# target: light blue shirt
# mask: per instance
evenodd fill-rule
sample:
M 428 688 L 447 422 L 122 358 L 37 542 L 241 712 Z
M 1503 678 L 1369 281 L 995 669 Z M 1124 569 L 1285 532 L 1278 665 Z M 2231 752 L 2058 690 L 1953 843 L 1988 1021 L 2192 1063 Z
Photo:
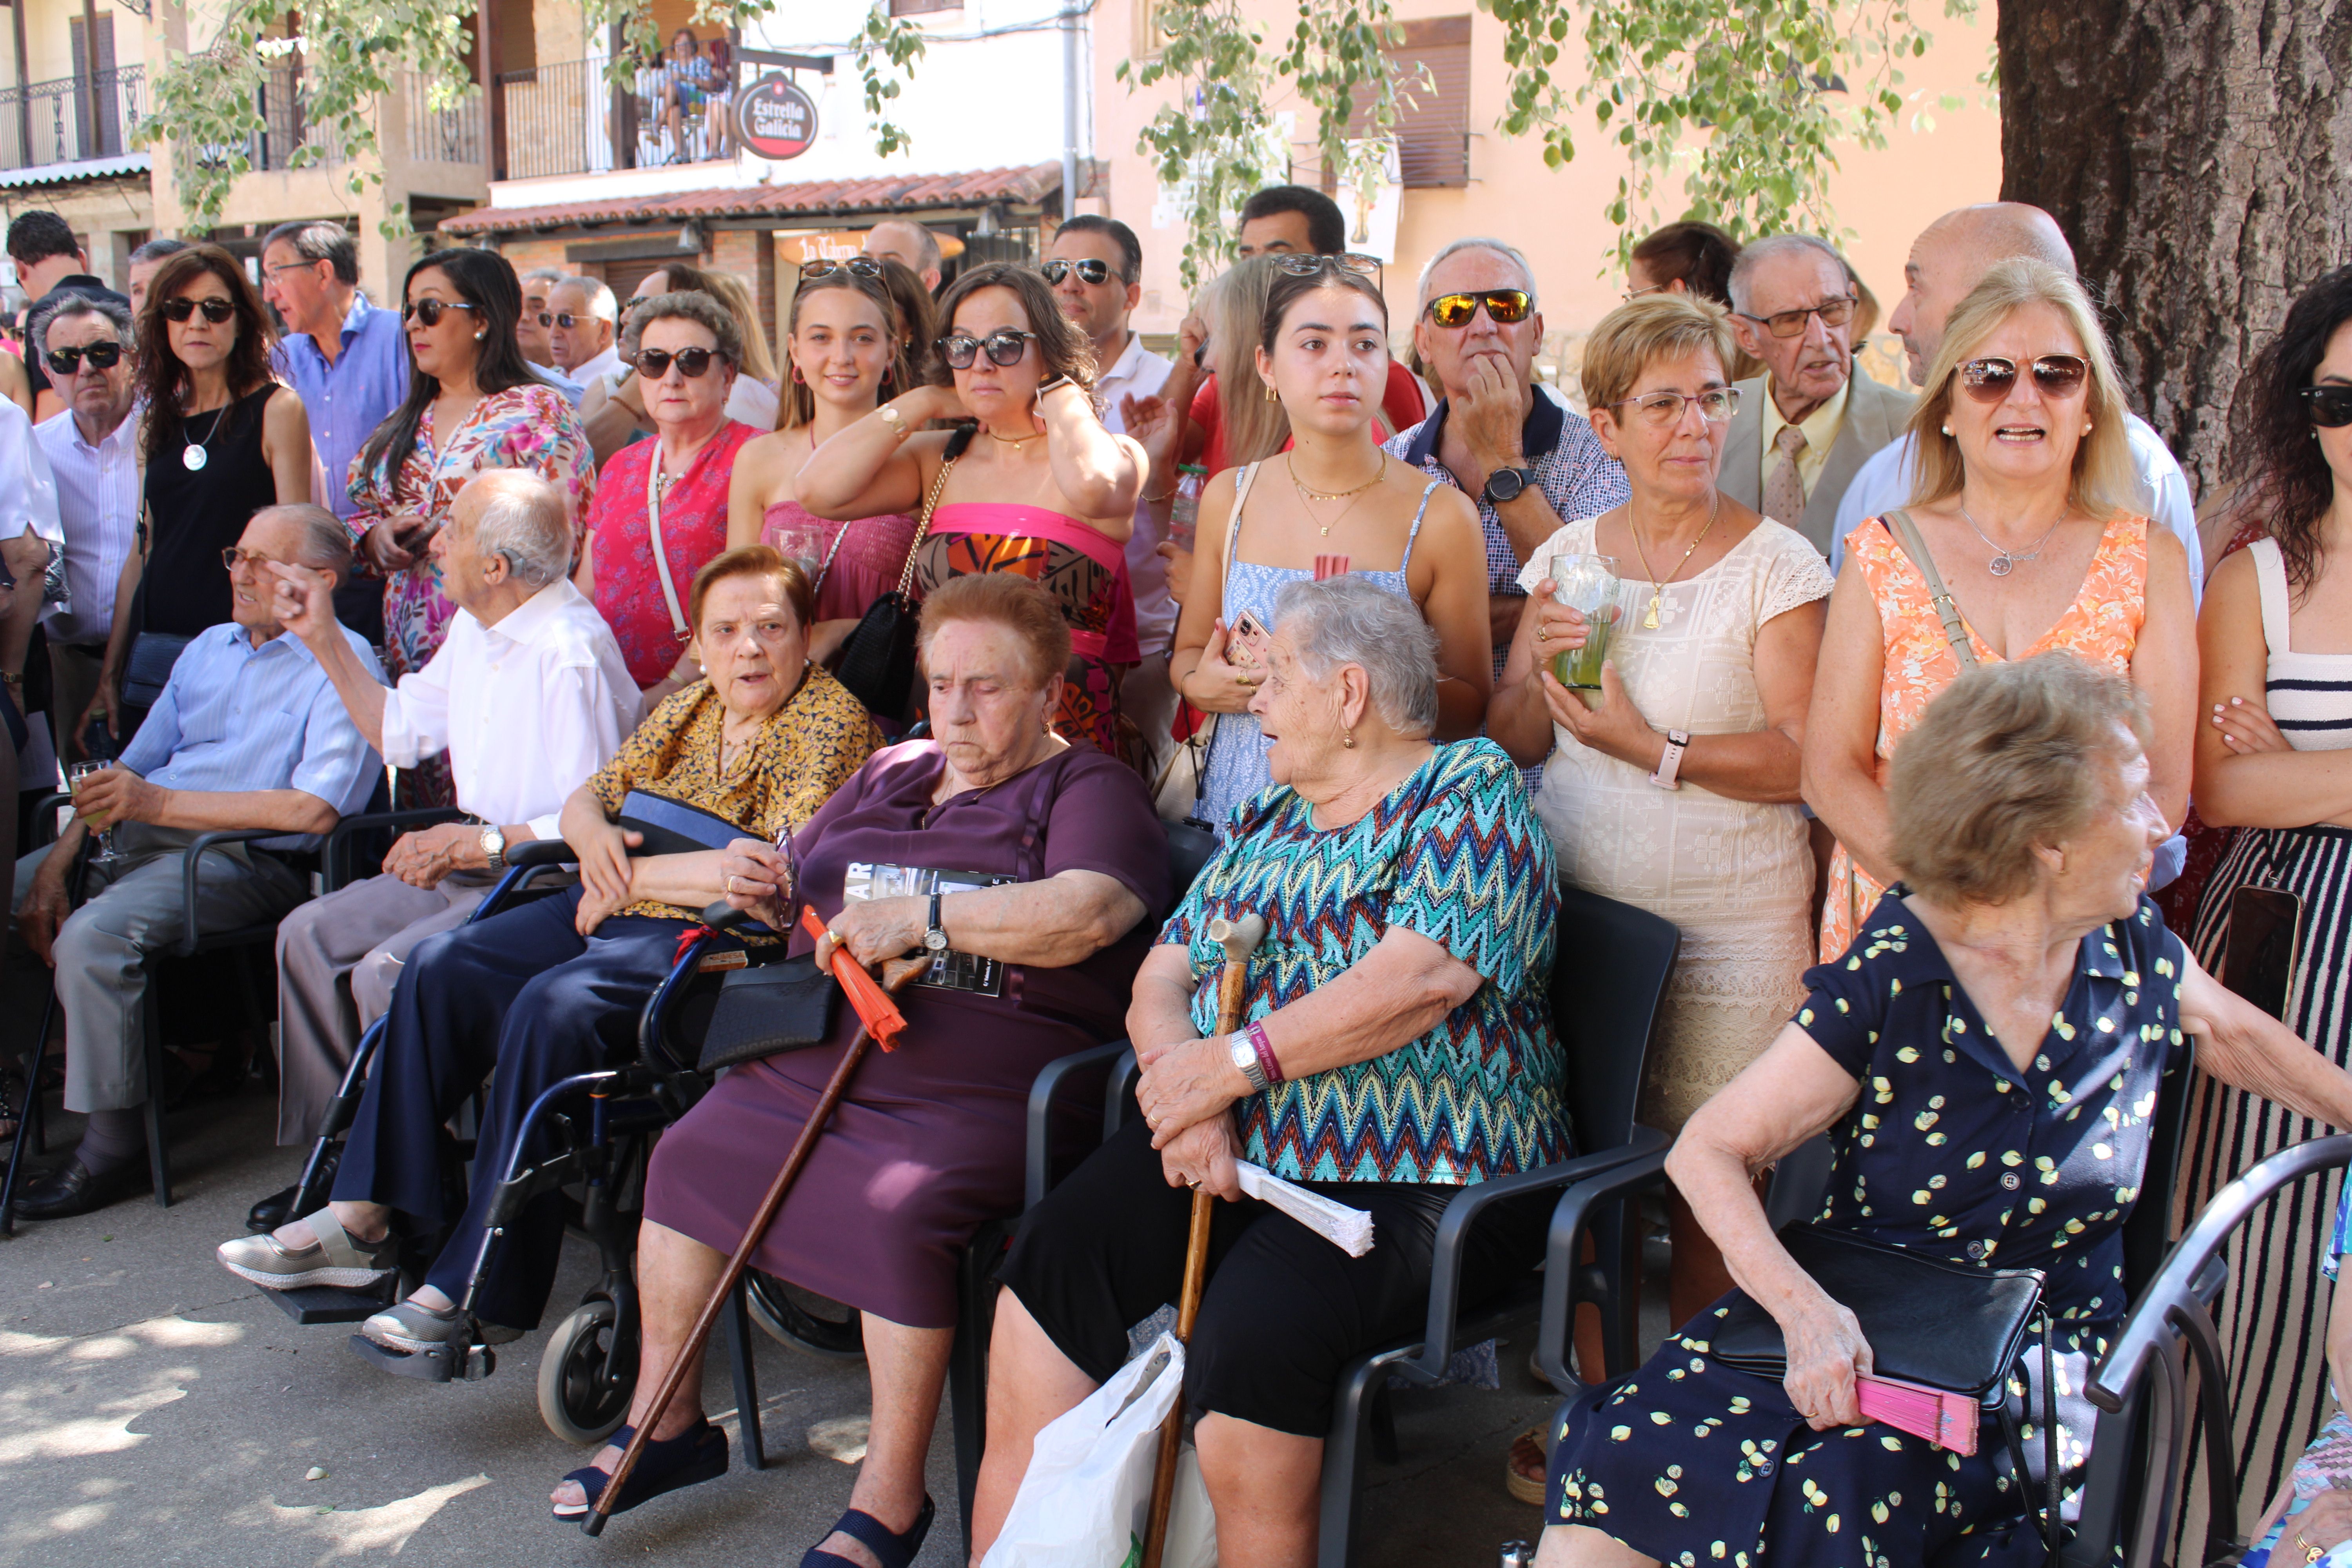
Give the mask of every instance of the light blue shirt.
M 121 758 L 121 765 L 162 788 L 207 793 L 234 793 L 294 789 L 314 795 L 347 816 L 365 808 L 377 781 L 380 760 L 355 727 L 322 667 L 298 637 L 284 633 L 256 647 L 246 628 L 229 622 L 207 628 L 183 649 L 163 691 Z M 381 667 L 365 642 L 345 628 L 342 634 L 373 676 L 382 681 Z
M 562 394 L 575 409 L 579 406 L 586 390 L 585 384 L 572 378 L 560 370 L 527 362 L 527 367 L 535 377 Z
M 339 354 L 331 367 L 314 339 L 306 333 L 289 334 L 274 351 L 275 368 L 300 397 L 327 481 L 323 501 L 339 519 L 348 521 L 357 509 L 348 493 L 352 464 L 373 431 L 404 402 L 410 386 L 411 368 L 405 336 L 398 312 L 372 305 L 364 297 L 356 295 L 341 328 Z

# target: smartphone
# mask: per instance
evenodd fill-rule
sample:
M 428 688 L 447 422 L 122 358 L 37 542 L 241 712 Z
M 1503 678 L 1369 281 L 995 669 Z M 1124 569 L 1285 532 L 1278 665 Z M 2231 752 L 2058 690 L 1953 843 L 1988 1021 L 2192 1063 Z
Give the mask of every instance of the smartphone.
M 1269 663 L 1270 634 L 1254 612 L 1244 608 L 1230 623 L 1229 648 L 1239 652 L 1242 658 L 1234 658 L 1229 651 L 1228 663 L 1244 662 L 1262 667 Z
M 2299 896 L 2281 889 L 2252 886 L 2238 888 L 2231 896 L 2230 931 L 2220 971 L 2223 985 L 2284 1022 L 2298 944 L 2302 901 Z

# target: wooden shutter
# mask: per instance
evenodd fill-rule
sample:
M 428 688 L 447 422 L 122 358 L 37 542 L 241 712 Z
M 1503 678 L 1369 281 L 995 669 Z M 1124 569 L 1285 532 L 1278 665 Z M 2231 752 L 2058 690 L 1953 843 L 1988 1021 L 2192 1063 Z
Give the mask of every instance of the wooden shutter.
M 1405 188 L 1453 187 L 1467 184 L 1471 18 L 1466 15 L 1404 21 L 1402 45 L 1387 51 L 1400 79 L 1397 133 L 1401 182 Z M 1370 130 L 1369 110 L 1360 107 L 1350 119 L 1350 134 L 1363 135 Z
M 74 15 L 68 18 L 73 76 L 78 87 L 75 98 L 76 146 L 66 155 L 82 159 L 120 154 L 122 151 L 119 90 L 112 14 L 99 14 L 94 37 L 86 36 L 85 17 Z

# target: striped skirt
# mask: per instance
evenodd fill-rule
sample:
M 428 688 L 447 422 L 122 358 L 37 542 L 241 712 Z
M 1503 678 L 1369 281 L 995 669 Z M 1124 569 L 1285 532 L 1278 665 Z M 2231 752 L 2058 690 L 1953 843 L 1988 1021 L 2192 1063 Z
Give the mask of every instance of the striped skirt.
M 2224 1253 L 2231 1271 L 2217 1317 L 2231 1380 L 2231 1404 L 2239 1454 L 2239 1530 L 2262 1516 L 2327 1413 L 2326 1337 L 2332 1291 L 2321 1270 L 2332 1233 L 2343 1171 L 2307 1178 L 2268 1202 L 2236 1234 Z M 2205 969 L 2218 975 L 2228 943 L 2232 894 L 2242 886 L 2268 886 L 2295 893 L 2304 905 L 2284 1022 L 2338 1068 L 2352 1067 L 2352 829 L 2316 826 L 2301 829 L 2242 829 L 2200 897 L 2192 945 Z M 2194 1088 L 2175 1210 L 2175 1235 L 2180 1233 L 2219 1189 L 2268 1155 L 2333 1130 L 2200 1074 Z M 2201 1480 L 2184 1497 L 2179 1540 L 2202 1542 L 2206 1510 Z M 2190 1427 L 2189 1464 L 2201 1466 L 2201 1426 Z

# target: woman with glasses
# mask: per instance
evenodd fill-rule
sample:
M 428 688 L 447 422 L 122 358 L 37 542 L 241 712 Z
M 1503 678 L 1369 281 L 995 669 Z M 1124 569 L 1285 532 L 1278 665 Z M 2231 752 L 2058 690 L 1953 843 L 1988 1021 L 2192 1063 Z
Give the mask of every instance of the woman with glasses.
M 1580 372 L 1593 431 L 1623 468 L 1631 495 L 1623 505 L 1567 523 L 1532 554 L 1519 579 L 1528 597 L 1488 721 L 1488 732 L 1522 764 L 1544 766 L 1536 802 L 1569 881 L 1673 920 L 1683 932 L 1683 956 L 1665 995 L 1643 1086 L 1640 1121 L 1671 1133 L 1766 1049 L 1800 996 L 1811 950 L 1808 917 L 1815 868 L 1799 804 L 1800 749 L 1832 578 L 1819 553 L 1801 535 L 1722 493 L 1719 470 L 1738 395 L 1729 379 L 1733 337 L 1724 308 L 1696 294 L 1656 293 L 1620 306 L 1586 342 Z M 1669 1321 L 1679 1324 L 1729 1287 L 1719 1254 L 1675 1193 Z M 1613 620 L 1594 625 L 1553 596 L 1570 558 L 1598 555 L 1621 584 Z M 1564 686 L 1557 658 L 1600 635 L 1608 639 L 1597 687 Z
M 1955 310 L 1909 425 L 1919 451 L 1912 505 L 1866 521 L 1846 538 L 1844 563 L 1832 601 L 1804 741 L 1803 797 L 1836 836 L 1818 940 L 1822 961 L 1837 956 L 1895 876 L 1886 847 L 1885 779 L 1894 752 L 1935 697 L 1969 666 L 2064 648 L 2128 677 L 2146 694 L 2151 720 L 2151 791 L 2168 823 L 2179 825 L 2189 792 L 2198 664 L 2189 563 L 2178 540 L 2116 504 L 2135 490 L 2123 394 L 2094 310 L 2075 279 L 2040 261 L 2020 258 L 1997 264 Z
M 2324 276 L 2299 298 L 2239 384 L 2251 417 L 2232 461 L 2241 517 L 2266 525 L 2268 535 L 2222 560 L 2210 578 L 2199 627 L 2201 671 L 2193 782 L 2198 814 L 2212 826 L 2240 829 L 2198 905 L 2193 944 L 2202 963 L 2217 973 L 2234 939 L 2251 948 L 2283 900 L 2247 893 L 2267 888 L 2300 902 L 2300 925 L 2284 992 L 2269 998 L 2294 1031 L 2338 1067 L 2352 1066 L 2352 977 L 2340 956 L 2352 929 L 2352 578 L 2336 569 L 2352 555 L 2352 267 Z M 2317 1377 L 2269 1378 L 2267 1369 L 2320 1342 L 2331 1322 L 2325 1280 L 2335 1175 L 2273 1199 L 2272 1215 L 2239 1233 L 2269 1237 L 2258 1264 L 2239 1250 L 2220 1321 L 2235 1382 L 2230 1398 L 2258 1461 L 2244 1477 L 2241 1515 L 2257 1516 L 2281 1484 L 2286 1457 L 2318 1428 L 2326 1391 Z M 2326 1130 L 2280 1117 L 2256 1098 L 2203 1078 L 2190 1124 L 2200 1130 L 2183 1198 L 2190 1214 L 2255 1162 Z M 2242 1282 L 2252 1280 L 2264 1292 L 2255 1311 Z
M 1414 604 L 1439 639 L 1438 742 L 1475 735 L 1486 712 L 1492 679 L 1484 538 L 1474 506 L 1461 492 L 1381 452 L 1376 417 L 1390 363 L 1386 307 L 1373 275 L 1343 258 L 1278 256 L 1269 259 L 1276 274 L 1256 338 L 1253 374 L 1265 397 L 1278 401 L 1291 426 L 1290 449 L 1212 478 L 1202 498 L 1195 558 L 1169 667 L 1180 697 L 1215 717 L 1194 816 L 1224 832 L 1239 805 L 1274 784 L 1267 754 L 1274 742 L 1248 708 L 1265 672 L 1244 645 L 1244 620 L 1274 631 L 1276 600 L 1289 584 L 1354 571 Z
M 828 663 L 870 605 L 895 588 L 914 539 L 915 519 L 903 511 L 838 522 L 816 517 L 799 502 L 796 487 L 802 467 L 824 442 L 875 411 L 881 399 L 915 386 L 918 349 L 899 324 L 901 308 L 887 276 L 892 268 L 919 288 L 911 271 L 893 259 L 863 258 L 803 262 L 790 309 L 787 344 L 791 368 L 781 427 L 746 445 L 737 460 L 728 504 L 730 547 L 761 542 L 801 562 L 815 584 L 817 621 L 811 637 L 812 657 Z
M 1097 369 L 1087 337 L 1063 315 L 1040 272 L 1013 264 L 990 264 L 967 271 L 948 287 L 939 304 L 946 332 L 935 342 L 929 384 L 891 399 L 824 442 L 804 460 L 798 479 L 799 503 L 820 517 L 847 520 L 935 508 L 901 571 L 919 598 L 958 576 L 1004 572 L 1027 578 L 1049 593 L 1071 630 L 1071 656 L 1053 724 L 1057 734 L 1140 763 L 1139 735 L 1121 722 L 1118 695 L 1125 670 L 1141 659 L 1124 550 L 1147 465 L 1139 445 L 1104 427 L 1092 396 Z M 924 430 L 934 420 L 973 423 L 954 433 Z
M 685 613 L 684 590 L 702 566 L 728 548 L 727 507 L 737 457 L 760 432 L 728 416 L 726 406 L 743 359 L 743 342 L 734 317 L 708 294 L 677 291 L 642 300 L 631 313 L 622 337 L 623 357 L 634 369 L 656 436 L 623 447 L 603 465 L 574 582 L 611 626 L 648 705 L 700 679 L 701 670 L 687 652 L 691 626 Z
M 358 509 L 349 521 L 362 552 L 385 577 L 385 662 L 390 679 L 422 669 L 440 646 L 456 607 L 444 593 L 426 549 L 467 481 L 479 470 L 506 468 L 531 470 L 561 490 L 577 528 L 597 479 L 586 436 L 568 399 L 531 373 L 515 336 L 523 297 L 512 268 L 502 257 L 481 249 L 457 248 L 430 254 L 413 266 L 403 283 L 404 318 L 412 366 L 409 396 L 371 436 L 352 465 L 349 494 Z M 433 759 L 404 779 L 402 805 L 446 805 L 453 799 L 444 759 Z

